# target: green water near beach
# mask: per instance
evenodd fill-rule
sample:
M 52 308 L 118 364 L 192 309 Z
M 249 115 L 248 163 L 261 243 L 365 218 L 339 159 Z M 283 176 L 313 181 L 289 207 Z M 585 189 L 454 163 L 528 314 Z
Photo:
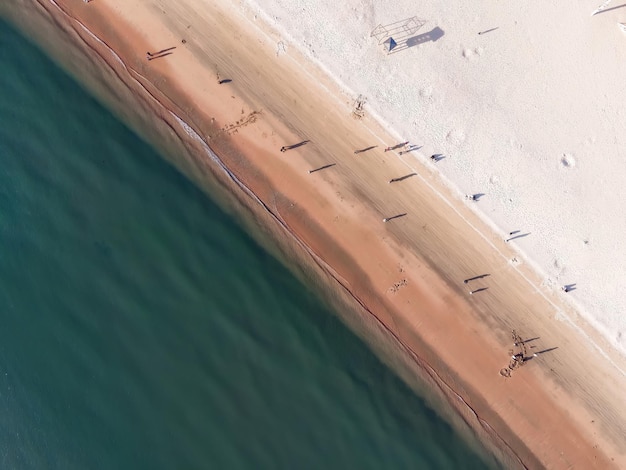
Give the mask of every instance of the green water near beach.
M 6 469 L 56 468 L 61 469 L 340 468 L 475 469 L 487 466 L 451 428 L 367 349 L 310 290 L 260 247 L 218 207 L 16 31 L 0 21 L 0 329 L 0 467 Z

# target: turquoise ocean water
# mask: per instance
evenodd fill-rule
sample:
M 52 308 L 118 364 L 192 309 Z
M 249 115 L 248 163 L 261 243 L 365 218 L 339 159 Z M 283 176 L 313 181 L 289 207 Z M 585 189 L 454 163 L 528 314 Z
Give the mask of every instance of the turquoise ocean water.
M 14 30 L 0 21 L 0 468 L 115 469 L 255 469 L 259 468 L 476 469 L 486 466 L 459 437 L 385 366 L 312 293 L 246 235 L 227 215 Z

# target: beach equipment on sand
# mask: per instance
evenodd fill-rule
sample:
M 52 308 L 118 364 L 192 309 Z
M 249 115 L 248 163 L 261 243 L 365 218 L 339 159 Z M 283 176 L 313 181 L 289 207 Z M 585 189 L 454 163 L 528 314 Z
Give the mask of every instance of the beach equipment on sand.
M 379 24 L 371 32 L 370 37 L 375 37 L 379 45 L 383 45 L 386 53 L 389 54 L 396 49 L 400 50 L 408 48 L 407 41 L 411 39 L 420 28 L 426 24 L 426 20 L 423 20 L 417 17 L 411 17 L 385 25 Z
M 392 38 L 394 37 L 389 37 L 384 43 L 387 47 L 387 52 L 391 52 L 397 45 L 396 41 Z

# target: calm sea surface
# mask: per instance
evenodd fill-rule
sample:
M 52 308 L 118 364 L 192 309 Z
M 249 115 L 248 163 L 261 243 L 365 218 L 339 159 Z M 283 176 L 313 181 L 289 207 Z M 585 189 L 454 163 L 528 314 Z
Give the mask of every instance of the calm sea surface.
M 263 250 L 202 193 L 7 24 L 0 24 L 0 468 L 117 469 L 252 469 L 265 468 L 438 469 L 485 468 L 485 464 L 446 425 L 325 308 L 312 293 Z

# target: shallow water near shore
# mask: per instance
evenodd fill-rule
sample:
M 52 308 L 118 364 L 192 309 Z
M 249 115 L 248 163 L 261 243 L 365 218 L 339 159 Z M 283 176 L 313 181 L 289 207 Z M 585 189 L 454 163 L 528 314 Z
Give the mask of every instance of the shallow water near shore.
M 0 302 L 3 320 L 0 335 L 0 459 L 1 468 L 392 468 L 483 469 L 487 465 L 310 292 L 276 261 L 251 240 L 228 216 L 15 31 L 0 21 L 0 158 Z

